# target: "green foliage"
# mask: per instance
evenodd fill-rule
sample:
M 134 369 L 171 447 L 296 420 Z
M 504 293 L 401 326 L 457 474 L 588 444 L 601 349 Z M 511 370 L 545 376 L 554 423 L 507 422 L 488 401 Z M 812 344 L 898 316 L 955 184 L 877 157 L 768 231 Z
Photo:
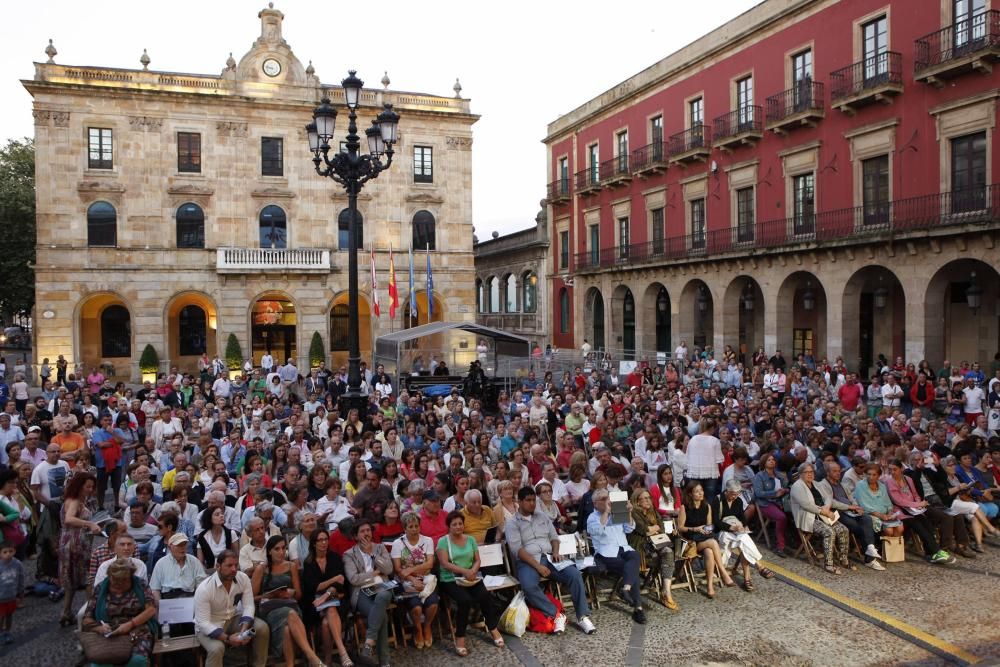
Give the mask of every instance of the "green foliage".
M 227 340 L 225 356 L 226 363 L 229 370 L 238 370 L 242 368 L 243 362 L 243 356 L 240 344 L 235 334 L 230 333 Z
M 34 270 L 29 267 L 35 264 L 36 227 L 35 223 L 34 148 L 33 139 L 25 138 L 21 140 L 8 140 L 7 145 L 0 149 L 0 251 L 0 274 L 3 278 L 3 287 L 0 291 L 0 317 L 9 323 L 16 315 L 28 315 L 34 306 L 35 290 Z
M 143 373 L 156 373 L 159 369 L 159 361 L 157 353 L 151 344 L 147 344 L 141 354 L 139 362 L 140 370 Z
M 310 367 L 318 367 L 320 363 L 325 360 L 325 352 L 321 336 L 318 332 L 314 332 L 310 344 L 309 353 Z

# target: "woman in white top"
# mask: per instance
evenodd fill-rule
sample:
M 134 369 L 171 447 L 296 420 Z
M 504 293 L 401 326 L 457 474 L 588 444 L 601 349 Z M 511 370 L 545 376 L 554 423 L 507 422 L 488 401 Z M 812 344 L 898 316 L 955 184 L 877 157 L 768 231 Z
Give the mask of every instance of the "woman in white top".
M 216 560 L 221 553 L 228 549 L 238 548 L 238 538 L 237 533 L 225 526 L 225 510 L 221 507 L 209 507 L 200 514 L 200 525 L 202 529 L 197 538 L 197 557 L 208 570 L 214 568 Z
M 392 395 L 393 391 L 391 383 L 388 377 L 384 374 L 379 375 L 374 387 L 375 391 L 379 393 L 380 396 L 387 397 Z
M 401 582 L 404 593 L 417 594 L 403 599 L 403 603 L 408 609 L 414 628 L 414 642 L 417 649 L 431 648 L 433 642 L 432 623 L 438 609 L 439 598 L 433 593 L 436 581 L 432 573 L 435 559 L 433 541 L 428 537 L 420 534 L 420 516 L 414 512 L 408 512 L 401 517 L 405 533 L 392 543 L 390 551 L 396 577 Z
M 674 439 L 668 445 L 668 458 L 673 471 L 674 483 L 679 489 L 682 485 L 682 481 L 687 467 L 687 456 L 686 452 L 688 437 L 686 433 L 681 428 L 674 428 Z
M 338 477 L 331 476 L 327 480 L 324 488 L 326 495 L 316 501 L 316 513 L 325 525 L 336 527 L 340 521 L 351 516 L 350 505 L 345 497 L 340 495 L 342 484 Z

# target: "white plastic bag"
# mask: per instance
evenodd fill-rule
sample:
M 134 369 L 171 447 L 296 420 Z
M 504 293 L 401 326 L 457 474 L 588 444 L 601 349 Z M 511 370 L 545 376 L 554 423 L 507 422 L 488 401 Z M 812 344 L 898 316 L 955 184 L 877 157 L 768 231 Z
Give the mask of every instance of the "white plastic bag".
M 529 620 L 529 610 L 523 592 L 518 591 L 500 618 L 499 629 L 504 633 L 512 635 L 516 637 L 521 637 L 525 634 Z

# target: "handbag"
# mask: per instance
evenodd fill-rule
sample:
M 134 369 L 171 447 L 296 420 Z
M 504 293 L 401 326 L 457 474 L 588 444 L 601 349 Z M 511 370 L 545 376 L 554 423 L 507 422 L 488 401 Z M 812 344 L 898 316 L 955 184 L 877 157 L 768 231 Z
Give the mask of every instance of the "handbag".
M 124 664 L 130 660 L 133 652 L 132 640 L 130 635 L 118 635 L 107 637 L 97 631 L 86 631 L 80 633 L 79 640 L 86 658 L 88 662 L 100 664 Z

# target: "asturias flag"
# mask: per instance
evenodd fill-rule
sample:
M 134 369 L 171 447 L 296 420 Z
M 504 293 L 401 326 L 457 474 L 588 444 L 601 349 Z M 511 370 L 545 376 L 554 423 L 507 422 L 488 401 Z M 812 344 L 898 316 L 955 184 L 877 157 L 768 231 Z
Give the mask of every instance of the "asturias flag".
M 388 290 L 390 302 L 389 303 L 389 312 L 390 318 L 394 318 L 396 310 L 398 306 L 398 295 L 394 267 L 394 263 L 391 244 L 390 246 L 389 253 L 389 277 Z
M 380 317 L 380 308 L 377 291 L 377 285 L 375 259 L 374 247 L 372 244 L 371 249 L 371 285 L 372 293 L 373 311 L 376 317 Z

